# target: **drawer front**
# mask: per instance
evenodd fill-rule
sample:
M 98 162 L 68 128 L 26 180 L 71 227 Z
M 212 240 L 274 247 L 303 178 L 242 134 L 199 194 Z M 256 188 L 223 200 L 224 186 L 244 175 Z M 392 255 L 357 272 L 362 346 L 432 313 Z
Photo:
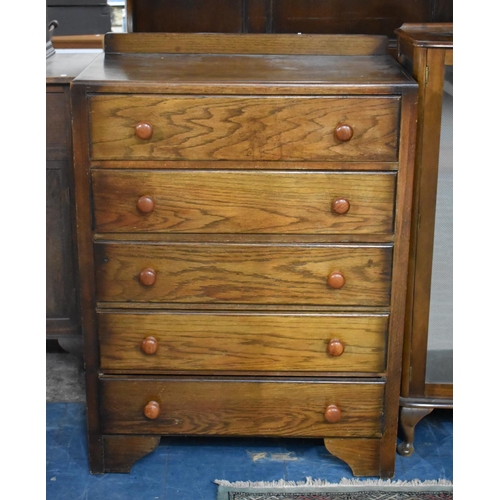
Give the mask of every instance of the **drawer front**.
M 372 373 L 383 372 L 385 368 L 385 349 L 389 315 L 276 314 L 154 312 L 137 313 L 98 313 L 98 327 L 100 342 L 101 368 L 105 370 L 190 371 L 196 370 L 274 372 L 298 371 L 309 372 L 361 372 Z
M 342 305 L 389 306 L 392 254 L 392 246 L 345 245 L 223 244 L 171 243 L 161 244 L 111 243 L 95 244 L 95 256 L 97 295 L 97 301 L 210 303 Z M 327 283 L 332 273 L 340 273 L 345 282 L 341 288 L 333 288 Z
M 237 172 L 173 171 L 163 172 L 99 170 L 92 173 L 93 194 L 96 232 L 161 232 L 184 233 L 284 233 L 307 234 L 386 234 L 392 232 L 396 173 L 317 173 L 291 172 Z
M 384 382 L 351 382 L 299 381 L 263 379 L 258 380 L 242 379 L 155 379 L 137 378 L 123 379 L 107 377 L 101 379 L 102 432 L 112 434 L 198 434 L 202 435 L 328 437 L 379 437 L 381 433 L 384 390 Z M 325 411 L 331 405 L 335 405 L 341 412 L 341 419 L 333 424 L 325 420 Z M 151 402 L 157 402 L 160 414 L 154 419 L 146 418 L 143 408 Z
M 131 95 L 98 95 L 90 98 L 91 156 L 93 160 L 145 159 L 156 160 L 227 160 L 364 161 L 397 161 L 397 152 L 400 100 L 396 97 L 258 97 L 177 96 L 169 95 L 152 96 Z M 349 140 L 334 130 L 344 124 L 352 128 L 352 136 Z

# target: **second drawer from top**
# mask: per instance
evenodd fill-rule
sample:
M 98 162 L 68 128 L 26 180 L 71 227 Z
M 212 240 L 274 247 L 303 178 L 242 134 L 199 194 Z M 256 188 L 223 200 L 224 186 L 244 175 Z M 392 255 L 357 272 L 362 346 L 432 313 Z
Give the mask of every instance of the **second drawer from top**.
M 220 171 L 146 171 L 97 170 L 92 172 L 95 231 L 100 232 L 156 232 L 189 233 L 342 234 L 391 234 L 393 230 L 394 202 L 396 186 L 396 173 L 324 172 Z

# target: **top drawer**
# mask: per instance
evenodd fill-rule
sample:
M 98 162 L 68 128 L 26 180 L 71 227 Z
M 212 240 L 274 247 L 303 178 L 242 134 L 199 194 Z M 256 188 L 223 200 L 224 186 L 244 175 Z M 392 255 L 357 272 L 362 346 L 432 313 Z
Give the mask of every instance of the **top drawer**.
M 206 160 L 293 161 L 397 161 L 397 152 L 400 99 L 396 97 L 248 97 L 187 96 L 97 95 L 90 98 L 91 158 L 95 160 L 179 160 L 202 161 Z

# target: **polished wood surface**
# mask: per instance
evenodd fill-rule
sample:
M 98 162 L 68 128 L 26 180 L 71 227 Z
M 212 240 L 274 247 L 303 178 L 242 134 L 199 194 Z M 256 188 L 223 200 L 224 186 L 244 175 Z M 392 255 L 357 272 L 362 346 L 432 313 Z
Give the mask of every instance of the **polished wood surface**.
M 385 372 L 385 355 L 388 320 L 388 314 L 371 315 L 367 314 L 266 314 L 227 312 L 170 312 L 137 312 L 121 313 L 104 311 L 97 315 L 100 342 L 101 368 L 107 371 L 120 370 L 162 372 L 213 370 L 218 371 L 284 372 L 289 371 L 313 372 L 380 373 Z M 147 355 L 154 352 L 154 356 L 144 355 L 144 343 L 148 349 Z
M 392 246 L 298 245 L 235 244 L 137 244 L 99 243 L 95 245 L 96 295 L 98 301 L 122 301 L 151 302 L 268 304 L 355 305 L 389 306 L 390 297 Z M 147 264 L 149 273 L 155 275 L 155 282 L 147 287 L 139 276 Z M 335 276 L 333 286 L 329 282 L 332 271 L 341 269 L 345 285 L 340 284 L 341 279 Z
M 92 53 L 82 52 L 78 53 L 60 52 L 55 52 L 57 53 L 46 60 L 46 84 L 68 84 L 87 68 L 99 55 L 98 53 Z
M 139 34 L 146 38 L 143 42 L 143 54 L 149 54 L 147 58 L 138 57 L 137 50 L 142 47 L 128 41 L 130 53 L 118 54 L 108 53 L 99 56 L 78 78 L 82 81 L 107 81 L 107 93 L 123 92 L 123 86 L 133 85 L 133 94 L 146 93 L 153 99 L 155 94 L 164 94 L 167 84 L 169 95 L 184 94 L 260 95 L 288 96 L 310 94 L 317 96 L 349 95 L 354 92 L 352 81 L 360 82 L 355 89 L 356 96 L 384 94 L 388 98 L 388 89 L 400 89 L 413 87 L 413 81 L 392 56 L 384 55 L 370 56 L 369 50 L 363 49 L 359 56 L 319 55 L 321 51 L 303 55 L 282 54 L 290 44 L 307 47 L 306 38 L 298 37 L 295 44 L 280 35 L 272 35 L 268 46 L 284 48 L 278 54 L 260 55 L 263 42 L 257 35 L 237 44 L 232 39 L 230 45 L 223 35 L 214 35 L 210 42 L 212 47 L 227 47 L 228 51 L 245 48 L 246 54 L 222 54 L 208 53 L 204 54 L 159 52 L 162 48 L 154 34 Z M 325 36 L 324 45 L 338 53 L 340 49 L 335 37 Z M 197 43 L 190 39 L 196 35 L 190 35 L 189 47 L 204 43 L 205 36 L 201 35 L 195 39 Z M 165 38 L 176 45 L 166 47 L 171 50 L 177 46 L 176 37 L 165 34 Z M 390 91 L 389 102 L 398 98 Z M 347 39 L 346 45 L 356 45 Z M 145 117 L 138 117 L 133 126 L 140 120 Z M 107 99 L 119 96 L 108 95 Z
M 387 40 L 376 37 L 294 36 L 257 37 L 132 33 L 130 37 L 106 35 L 105 52 L 74 83 L 77 193 L 86 352 L 90 464 L 92 472 L 103 472 L 108 458 L 101 442 L 104 436 L 183 434 L 322 437 L 328 450 L 346 460 L 355 473 L 391 477 L 394 472 L 409 229 L 409 221 L 416 115 L 416 84 L 386 52 Z M 134 131 L 138 122 L 149 123 L 154 131 L 150 139 L 139 139 Z M 156 283 L 145 287 L 138 278 L 144 268 L 155 271 Z M 354 133 L 346 142 L 334 137 L 338 125 L 349 125 Z M 153 421 L 144 415 L 144 407 L 154 400 L 162 408 Z M 154 201 L 154 211 L 143 213 L 136 204 L 143 195 Z M 341 273 L 346 282 L 337 290 L 327 284 L 330 274 Z M 337 413 L 330 406 L 336 405 L 342 417 L 333 424 L 324 417 Z M 145 342 L 156 347 L 154 354 L 146 354 L 141 345 Z M 137 456 L 148 444 L 139 440 Z M 331 193 L 331 182 L 343 191 Z M 336 213 L 334 200 L 342 200 Z
M 201 54 L 228 54 L 232 56 L 246 54 L 271 55 L 318 55 L 335 56 L 386 55 L 388 42 L 386 36 L 318 35 L 311 36 L 307 34 L 301 35 L 292 34 L 268 35 L 205 33 L 188 34 L 178 33 L 155 33 L 141 32 L 139 33 L 113 34 L 105 37 L 105 50 L 107 54 L 147 53 L 196 54 L 199 58 Z
M 453 49 L 453 23 L 447 22 L 443 23 L 405 23 L 395 31 L 398 37 L 398 43 L 407 42 L 411 43 L 415 47 L 424 47 L 436 49 L 441 48 Z
M 122 378 L 103 377 L 100 382 L 103 405 L 107 409 L 102 421 L 103 433 L 184 435 L 191 434 L 206 435 L 265 436 L 328 437 L 332 436 L 377 437 L 381 436 L 382 397 L 385 384 L 379 381 L 359 382 L 296 381 L 284 379 L 198 379 L 182 378 L 156 379 L 136 377 L 128 379 Z M 143 407 L 148 404 L 152 396 L 163 409 L 155 419 L 151 420 L 144 416 Z M 337 405 L 343 417 L 335 423 L 325 420 L 325 412 L 329 405 Z M 353 393 L 359 396 L 355 399 L 351 398 Z
M 92 34 L 90 35 L 69 35 L 53 36 L 52 42 L 55 49 L 104 49 L 104 34 Z
M 155 172 L 146 170 L 136 171 L 100 170 L 92 172 L 92 180 L 96 230 L 100 232 L 125 232 L 220 233 L 252 233 L 337 234 L 393 234 L 396 177 L 394 173 L 319 173 L 236 171 L 173 171 Z
M 90 98 L 91 116 L 92 158 L 98 160 L 122 159 L 193 160 L 232 160 L 251 161 L 256 160 L 335 161 L 394 161 L 398 157 L 396 149 L 400 103 L 398 99 L 376 98 L 264 97 L 258 98 L 226 97 L 181 97 L 101 95 Z M 145 131 L 137 138 L 137 122 L 147 116 L 149 121 L 148 135 Z M 350 141 L 345 131 L 348 126 L 337 127 L 339 121 L 347 121 L 356 132 Z

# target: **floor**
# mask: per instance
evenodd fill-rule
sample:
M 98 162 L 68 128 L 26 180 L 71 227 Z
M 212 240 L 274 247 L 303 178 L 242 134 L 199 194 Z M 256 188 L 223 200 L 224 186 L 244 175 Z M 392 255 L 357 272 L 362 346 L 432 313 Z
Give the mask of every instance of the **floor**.
M 83 378 L 81 364 L 76 356 L 58 351 L 47 353 L 46 454 L 46 499 L 51 500 L 214 500 L 216 496 L 215 479 L 225 479 L 231 481 L 263 481 L 280 479 L 302 481 L 309 477 L 337 482 L 344 478 L 353 478 L 352 473 L 346 464 L 328 453 L 320 440 L 203 438 L 189 437 L 163 438 L 156 450 L 136 463 L 130 474 L 114 474 L 92 475 L 88 472 Z M 453 481 L 453 412 L 449 410 L 435 410 L 416 426 L 415 453 L 409 457 L 397 456 L 395 480 L 419 480 L 445 479 Z

